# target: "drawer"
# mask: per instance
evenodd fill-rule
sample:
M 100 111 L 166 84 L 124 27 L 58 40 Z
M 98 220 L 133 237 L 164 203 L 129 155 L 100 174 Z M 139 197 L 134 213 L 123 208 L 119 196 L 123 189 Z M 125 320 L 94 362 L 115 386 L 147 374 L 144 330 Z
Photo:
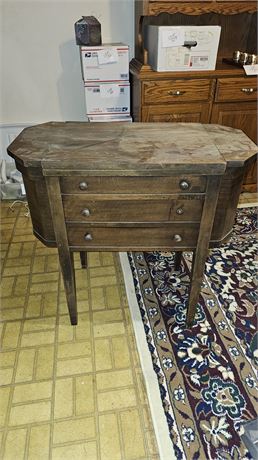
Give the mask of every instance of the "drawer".
M 216 102 L 231 101 L 255 101 L 257 98 L 257 79 L 255 78 L 245 77 L 247 78 L 228 78 L 218 79 L 217 84 L 216 94 L 215 98 Z
M 88 222 L 148 222 L 177 221 L 188 221 L 199 222 L 201 216 L 203 203 L 203 199 L 191 199 L 195 195 L 187 195 L 173 199 L 169 196 L 164 196 L 159 199 L 152 196 L 132 200 L 131 194 L 122 199 L 118 198 L 114 195 L 113 199 L 107 199 L 103 200 L 101 195 L 92 196 L 86 197 L 82 195 L 63 195 L 63 202 L 65 218 L 66 221 Z
M 157 249 L 162 248 L 192 247 L 196 245 L 198 236 L 199 224 L 187 223 L 189 224 L 167 224 L 164 226 L 154 226 L 156 225 L 137 227 L 98 227 L 83 225 L 67 225 L 68 240 L 69 246 L 74 247 L 97 248 L 113 248 L 117 249 L 124 248 L 130 249 L 151 248 Z
M 82 194 L 96 193 L 143 194 L 157 193 L 162 194 L 186 192 L 197 193 L 203 193 L 206 188 L 206 177 L 204 176 L 180 175 L 182 176 L 168 177 L 133 177 L 129 176 L 125 177 L 109 177 L 111 176 L 98 177 L 94 176 L 62 177 L 60 179 L 61 192 L 65 194 L 84 193 Z M 182 181 L 184 184 L 186 188 L 183 188 Z
M 209 100 L 212 94 L 213 80 L 209 79 L 193 79 L 185 80 L 148 81 L 143 83 L 143 99 L 145 104 L 154 104 L 182 102 L 203 101 Z
M 141 121 L 146 122 L 166 122 L 203 123 L 209 123 L 211 107 L 211 103 L 207 102 L 197 102 L 188 104 L 184 103 L 176 103 L 172 105 L 168 104 L 158 105 L 145 105 L 142 109 L 142 117 Z

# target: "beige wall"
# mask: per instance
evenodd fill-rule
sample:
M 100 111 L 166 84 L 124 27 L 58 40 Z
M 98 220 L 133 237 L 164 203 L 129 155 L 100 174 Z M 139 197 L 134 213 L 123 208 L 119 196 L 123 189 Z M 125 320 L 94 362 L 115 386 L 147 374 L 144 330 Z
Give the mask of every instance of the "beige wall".
M 30 0 L 0 0 L 0 45 L 1 49 L 0 74 L 1 93 L 0 114 L 0 124 L 31 123 L 43 122 L 49 120 L 81 120 L 85 119 L 84 110 L 84 98 L 78 47 L 75 43 L 74 32 L 74 22 L 84 15 L 95 15 L 102 24 L 102 39 L 103 43 L 120 41 L 129 44 L 133 56 L 133 38 L 134 34 L 133 17 L 133 0 L 86 0 L 82 1 L 62 0 Z

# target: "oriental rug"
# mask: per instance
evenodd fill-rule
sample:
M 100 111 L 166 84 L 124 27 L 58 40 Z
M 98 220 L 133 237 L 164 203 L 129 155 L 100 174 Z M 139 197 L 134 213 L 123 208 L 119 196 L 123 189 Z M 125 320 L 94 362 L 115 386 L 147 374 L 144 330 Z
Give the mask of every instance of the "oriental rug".
M 258 246 L 255 232 L 257 228 L 257 208 L 253 207 L 238 209 L 232 236 L 228 243 L 211 250 L 206 265 L 206 270 L 194 325 L 190 328 L 185 328 L 186 305 L 192 254 L 185 252 L 179 272 L 174 270 L 174 252 L 134 252 L 120 255 L 124 274 L 128 298 L 134 323 L 137 342 L 149 397 L 156 434 L 162 460 L 182 459 L 193 460 L 246 460 L 252 458 L 241 438 L 244 423 L 257 417 L 257 387 L 256 372 L 258 365 L 257 328 L 255 307 L 258 299 L 256 282 L 257 274 L 256 257 Z

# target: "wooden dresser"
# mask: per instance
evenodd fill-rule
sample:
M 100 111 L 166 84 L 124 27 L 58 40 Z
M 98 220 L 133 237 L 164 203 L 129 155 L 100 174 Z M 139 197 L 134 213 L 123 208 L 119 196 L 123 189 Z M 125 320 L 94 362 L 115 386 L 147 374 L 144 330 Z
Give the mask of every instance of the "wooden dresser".
M 195 315 L 208 248 L 225 240 L 231 232 L 245 169 L 254 159 L 257 148 L 250 139 L 239 130 L 215 125 L 209 125 L 181 123 L 169 126 L 165 123 L 115 123 L 52 122 L 25 129 L 9 146 L 8 153 L 15 159 L 17 168 L 23 175 L 25 187 L 35 235 L 46 245 L 58 248 L 71 322 L 77 324 L 75 277 L 73 262 L 73 251 L 80 251 L 82 266 L 86 266 L 86 251 L 176 250 L 176 270 L 180 262 L 181 251 L 193 250 L 195 254 L 192 271 L 187 321 L 190 326 Z
M 252 76 L 246 76 L 243 69 L 228 64 L 223 61 L 232 57 L 233 51 L 238 50 L 246 51 L 257 54 L 257 2 L 245 0 L 215 0 L 211 1 L 181 0 L 172 1 L 168 0 L 135 0 L 135 58 L 131 61 L 130 66 L 132 89 L 132 113 L 134 121 L 151 122 L 190 122 L 215 123 L 241 129 L 257 144 L 257 78 Z M 201 71 L 161 72 L 153 71 L 148 64 L 148 54 L 144 44 L 144 27 L 150 24 L 155 25 L 221 25 L 221 33 L 216 66 L 214 71 Z M 242 191 L 256 192 L 257 179 L 257 166 L 254 162 L 245 175 Z

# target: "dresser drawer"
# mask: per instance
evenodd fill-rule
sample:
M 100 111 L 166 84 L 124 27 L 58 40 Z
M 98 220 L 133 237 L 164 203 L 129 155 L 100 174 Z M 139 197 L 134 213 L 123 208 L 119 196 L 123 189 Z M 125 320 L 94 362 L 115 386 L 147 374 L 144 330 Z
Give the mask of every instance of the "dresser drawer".
M 150 196 L 145 198 L 136 196 L 133 201 L 132 195 L 124 195 L 123 199 L 118 198 L 114 195 L 111 199 L 103 199 L 101 195 L 90 196 L 76 195 L 63 195 L 63 202 L 65 218 L 66 221 L 88 222 L 148 222 L 177 221 L 186 221 L 199 222 L 201 216 L 203 203 L 203 199 L 192 199 L 196 195 L 186 195 L 172 199 L 170 195 L 159 197 Z
M 145 104 L 154 104 L 182 102 L 203 101 L 208 101 L 212 93 L 213 80 L 209 79 L 192 79 L 188 80 L 178 80 L 156 81 L 148 81 L 143 83 L 143 99 Z
M 153 222 L 168 221 L 170 213 L 170 200 L 134 200 L 130 199 L 124 200 L 117 199 L 111 200 L 94 200 L 89 195 L 89 199 L 81 195 L 64 195 L 63 198 L 65 217 L 66 221 L 106 222 Z
M 64 194 L 81 194 L 79 193 L 88 194 L 100 193 L 139 194 L 162 193 L 166 194 L 171 193 L 189 192 L 194 193 L 203 193 L 206 188 L 206 176 L 179 175 L 174 177 L 133 177 L 129 176 L 125 177 L 111 177 L 107 176 L 101 177 L 90 176 L 66 177 L 60 177 L 61 192 Z M 182 182 L 184 182 L 185 187 L 182 186 Z
M 199 224 L 167 224 L 161 227 L 155 225 L 139 227 L 98 227 L 83 225 L 67 225 L 68 241 L 69 246 L 76 247 L 95 248 L 114 248 L 118 249 L 127 247 L 128 249 L 137 248 L 153 248 L 157 249 L 165 247 L 167 248 L 178 247 L 191 247 L 196 245 L 198 236 Z
M 215 98 L 216 102 L 231 101 L 249 101 L 257 99 L 257 79 L 255 78 L 245 77 L 247 78 L 230 78 L 218 79 L 217 84 L 216 94 Z

